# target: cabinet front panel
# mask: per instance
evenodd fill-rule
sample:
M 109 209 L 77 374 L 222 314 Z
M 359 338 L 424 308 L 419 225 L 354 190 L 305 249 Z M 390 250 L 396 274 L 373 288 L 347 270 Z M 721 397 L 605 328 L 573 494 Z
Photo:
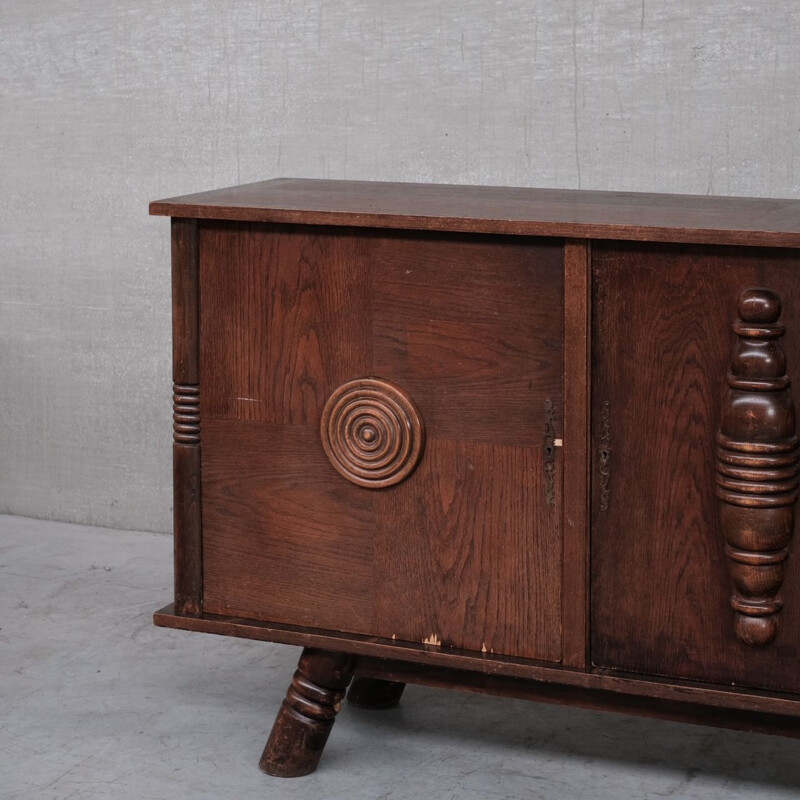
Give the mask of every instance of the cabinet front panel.
M 592 484 L 592 662 L 597 666 L 635 672 L 782 690 L 800 690 L 800 566 L 796 540 L 787 560 L 777 638 L 761 648 L 746 644 L 736 637 L 730 600 L 732 587 L 716 496 L 716 435 L 720 424 L 722 401 L 735 340 L 732 328 L 741 291 L 754 287 L 769 288 L 781 296 L 787 333 L 781 340 L 796 402 L 800 376 L 800 257 L 796 251 L 604 242 L 593 243 Z
M 207 612 L 548 660 L 560 659 L 561 460 L 554 441 L 562 436 L 563 252 L 560 241 L 249 224 L 203 223 L 200 236 L 203 600 Z M 382 421 L 397 419 L 400 394 L 409 400 L 408 430 L 413 441 L 424 443 L 406 478 L 377 486 L 359 478 L 360 460 L 377 448 Z M 354 386 L 359 409 L 328 401 L 344 384 L 372 377 L 384 383 Z M 339 413 L 344 422 L 324 445 L 321 433 Z

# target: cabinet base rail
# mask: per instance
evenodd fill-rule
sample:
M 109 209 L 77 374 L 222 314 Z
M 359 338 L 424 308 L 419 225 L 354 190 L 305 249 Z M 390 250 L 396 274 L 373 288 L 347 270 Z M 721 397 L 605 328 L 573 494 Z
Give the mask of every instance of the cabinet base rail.
M 654 679 L 606 670 L 583 671 L 495 655 L 490 659 L 466 652 L 367 637 L 209 614 L 176 614 L 170 604 L 153 615 L 158 626 L 302 646 L 304 650 L 296 672 L 277 717 L 260 763 L 264 772 L 283 777 L 305 775 L 315 770 L 351 679 L 348 702 L 363 708 L 391 708 L 398 703 L 406 683 L 582 707 L 748 731 L 800 738 L 800 701 L 791 695 L 677 680 Z

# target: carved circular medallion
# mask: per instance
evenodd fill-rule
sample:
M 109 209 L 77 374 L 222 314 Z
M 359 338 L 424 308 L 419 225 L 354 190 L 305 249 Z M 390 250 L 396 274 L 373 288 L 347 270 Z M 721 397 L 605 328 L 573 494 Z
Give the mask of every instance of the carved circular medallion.
M 323 410 L 320 429 L 323 447 L 334 468 L 345 478 L 358 485 L 369 488 L 380 488 L 393 485 L 405 479 L 416 467 L 422 454 L 425 435 L 422 417 L 410 397 L 398 387 L 384 380 L 373 378 L 361 378 L 346 383 L 337 388 L 328 399 Z

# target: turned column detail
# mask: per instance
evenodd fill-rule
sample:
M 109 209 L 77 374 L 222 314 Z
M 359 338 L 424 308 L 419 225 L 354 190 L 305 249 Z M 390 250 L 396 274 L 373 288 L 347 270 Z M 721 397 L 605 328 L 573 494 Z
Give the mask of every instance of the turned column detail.
M 780 595 L 794 522 L 794 508 L 798 493 L 798 445 L 794 409 L 786 373 L 786 360 L 780 341 L 786 329 L 778 322 L 781 312 L 781 301 L 777 294 L 765 289 L 748 289 L 741 294 L 738 304 L 738 319 L 732 324 L 736 337 L 722 405 L 721 423 L 717 436 L 716 481 L 720 524 L 726 543 L 725 551 L 733 585 L 734 630 L 741 641 L 752 646 L 766 645 L 774 640 L 778 626 L 778 616 L 783 604 Z
M 317 766 L 352 676 L 355 659 L 352 655 L 305 648 L 301 656 L 298 666 L 278 714 L 259 764 L 263 771 L 276 777 L 299 777 L 313 772 Z

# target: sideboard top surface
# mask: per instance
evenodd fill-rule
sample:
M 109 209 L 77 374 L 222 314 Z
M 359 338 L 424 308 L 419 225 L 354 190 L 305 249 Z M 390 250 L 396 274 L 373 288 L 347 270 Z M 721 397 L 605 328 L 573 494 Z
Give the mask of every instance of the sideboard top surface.
M 500 187 L 346 181 L 281 178 L 152 202 L 150 214 L 178 217 L 219 220 L 349 226 L 481 233 L 647 241 L 789 247 L 800 247 L 800 200 L 701 196 Z

